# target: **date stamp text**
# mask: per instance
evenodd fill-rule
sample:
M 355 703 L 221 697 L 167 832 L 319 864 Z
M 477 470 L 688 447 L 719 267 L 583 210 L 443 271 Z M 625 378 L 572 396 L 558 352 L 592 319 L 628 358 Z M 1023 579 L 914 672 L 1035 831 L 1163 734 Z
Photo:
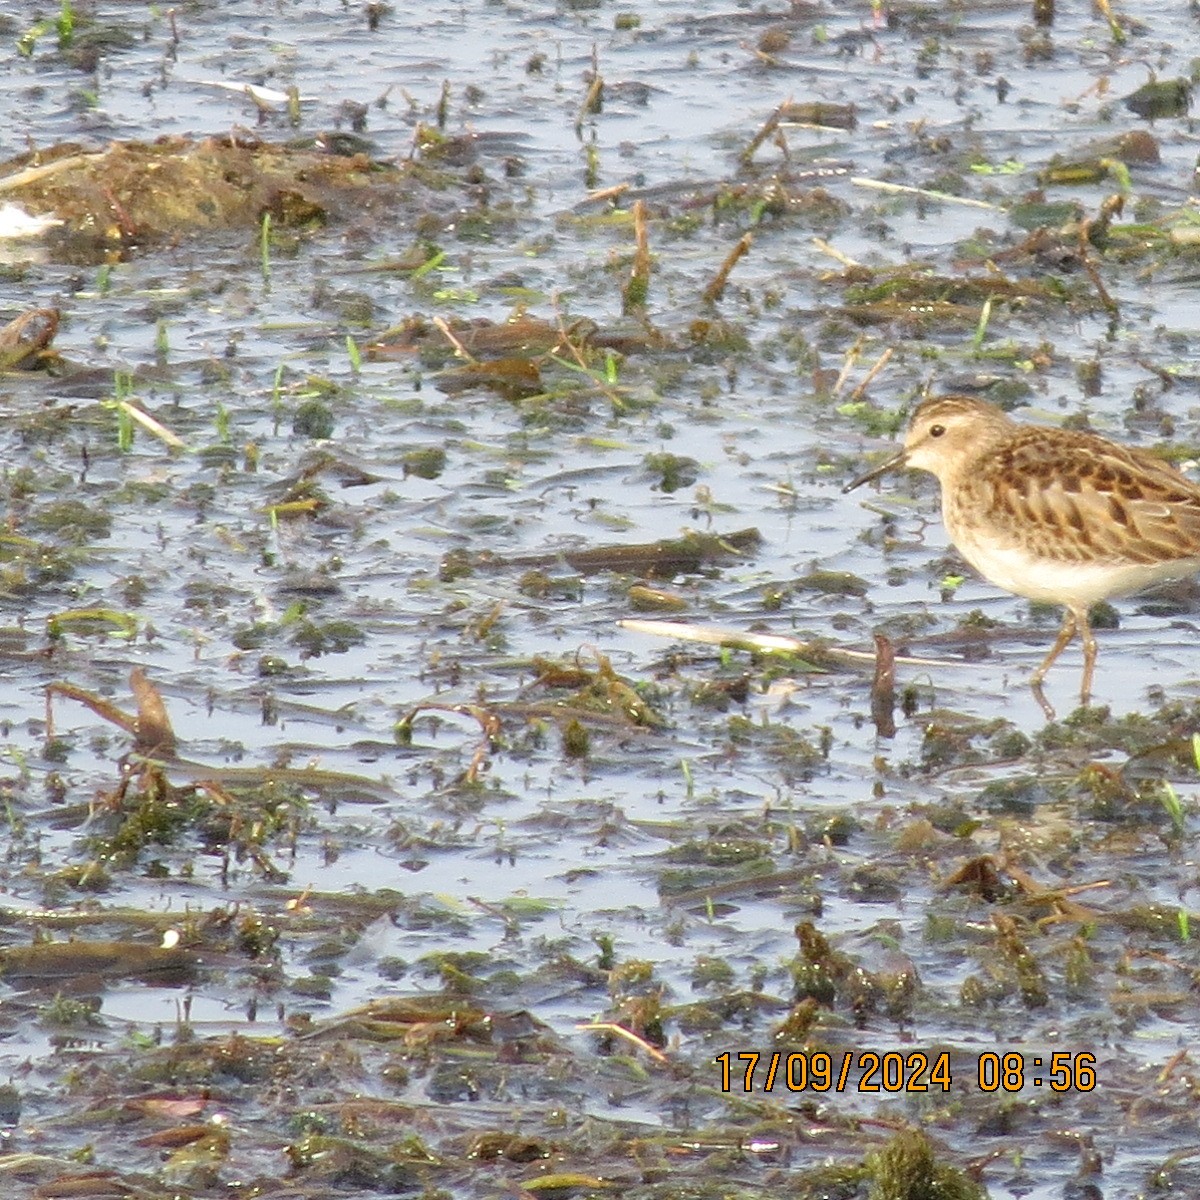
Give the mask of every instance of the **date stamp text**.
M 1055 1092 L 1091 1092 L 1097 1087 L 1096 1055 L 1086 1052 L 1054 1052 L 1044 1055 L 1013 1051 L 961 1055 L 953 1069 L 949 1052 L 847 1050 L 843 1051 L 766 1052 L 752 1051 L 720 1053 L 714 1060 L 721 1070 L 721 1091 L 750 1093 L 755 1091 L 888 1093 L 949 1092 L 955 1083 L 985 1092 L 1020 1093 L 1025 1087 L 1048 1088 Z

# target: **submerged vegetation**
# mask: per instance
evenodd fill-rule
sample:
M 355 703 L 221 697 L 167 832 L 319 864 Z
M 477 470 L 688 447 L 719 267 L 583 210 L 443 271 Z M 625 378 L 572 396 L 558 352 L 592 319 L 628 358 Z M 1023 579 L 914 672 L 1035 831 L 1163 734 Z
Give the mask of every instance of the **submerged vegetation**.
M 1141 440 L 1186 465 L 1198 444 L 1190 298 L 1198 234 L 1188 122 L 1194 38 L 1160 13 L 912 6 L 628 9 L 569 2 L 554 13 L 519 2 L 429 16 L 377 4 L 238 28 L 220 8 L 102 10 L 66 3 L 28 23 L 0 17 L 9 130 L 2 141 L 4 461 L 0 562 L 4 863 L 0 955 L 4 1195 L 354 1195 L 735 1196 L 912 1200 L 1077 1192 L 1193 1191 L 1191 1065 L 1178 1033 L 1194 1022 L 1192 899 L 1200 718 L 1189 638 L 1196 596 L 1185 588 L 1099 615 L 1119 626 L 1097 687 L 1104 703 L 1045 722 L 1022 686 L 1054 614 L 991 598 L 943 547 L 926 490 L 848 502 L 836 487 L 898 431 L 922 391 L 951 388 Z

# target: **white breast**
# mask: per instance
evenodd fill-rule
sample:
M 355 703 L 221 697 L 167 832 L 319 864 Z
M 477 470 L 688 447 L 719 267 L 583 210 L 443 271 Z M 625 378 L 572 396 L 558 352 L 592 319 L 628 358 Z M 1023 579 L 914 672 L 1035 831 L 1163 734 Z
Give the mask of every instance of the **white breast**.
M 1089 607 L 1100 600 L 1134 594 L 1154 585 L 1185 578 L 1200 571 L 1200 559 L 1184 559 L 1158 564 L 1095 562 L 1070 562 L 1041 558 L 1023 548 L 978 540 L 960 530 L 951 532 L 952 539 L 963 557 L 982 575 L 1003 589 L 1039 602 Z

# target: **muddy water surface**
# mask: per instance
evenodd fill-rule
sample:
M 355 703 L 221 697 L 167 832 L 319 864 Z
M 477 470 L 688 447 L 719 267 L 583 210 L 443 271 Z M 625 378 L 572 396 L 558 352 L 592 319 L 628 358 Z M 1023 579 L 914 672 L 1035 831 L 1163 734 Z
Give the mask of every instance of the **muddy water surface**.
M 1122 101 L 1148 81 L 1186 79 L 1198 49 L 1189 15 L 1142 4 L 1035 15 L 1027 6 L 470 4 L 427 14 L 339 5 L 79 6 L 66 27 L 26 6 L 2 16 L 0 154 L 18 169 L 159 137 L 361 155 L 362 180 L 299 213 L 270 191 L 270 225 L 194 204 L 164 229 L 133 213 L 155 174 L 96 180 L 46 239 L 3 243 L 5 319 L 37 307 L 62 311 L 51 357 L 4 374 L 0 718 L 4 736 L 4 1193 L 54 1195 L 671 1194 L 1114 1196 L 1192 1189 L 1195 869 L 1196 602 L 1190 591 L 1123 603 L 1102 638 L 1095 708 L 1072 713 L 1078 659 L 1067 654 L 1048 680 L 1061 720 L 1048 724 L 1025 685 L 1058 620 L 973 579 L 946 547 L 928 480 L 843 497 L 839 486 L 889 443 L 923 390 L 971 390 L 1047 423 L 1075 421 L 1188 462 L 1200 441 L 1195 370 L 1194 132 L 1185 105 L 1158 97 L 1150 121 Z M 617 626 L 633 614 L 789 634 L 818 645 L 785 661 L 649 637 Z M 867 652 L 877 631 L 918 664 L 898 664 L 894 735 L 872 705 L 870 670 L 821 656 L 824 643 Z M 132 729 L 134 667 L 157 689 L 179 742 L 169 754 L 146 707 Z M 656 573 L 628 549 L 686 535 L 704 548 Z M 716 296 L 719 268 L 746 233 L 753 241 Z M 135 423 L 122 402 L 154 417 L 181 447 Z M 635 257 L 638 201 L 650 263 Z M 219 83 L 269 88 L 257 102 Z M 758 545 L 719 540 L 754 527 Z

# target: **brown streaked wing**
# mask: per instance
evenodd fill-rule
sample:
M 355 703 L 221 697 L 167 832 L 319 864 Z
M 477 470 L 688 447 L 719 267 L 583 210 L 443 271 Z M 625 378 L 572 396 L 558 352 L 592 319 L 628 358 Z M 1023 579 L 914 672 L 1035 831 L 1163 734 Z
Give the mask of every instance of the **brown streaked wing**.
M 981 534 L 1007 544 L 1019 544 L 1039 556 L 1065 562 L 1081 562 L 1094 558 L 1098 551 L 1090 538 L 1084 511 L 1077 504 L 1078 497 L 1069 495 L 1058 488 L 1041 486 L 1040 481 L 1026 479 L 1023 490 L 994 472 L 982 472 L 978 477 L 966 477 L 962 483 L 958 515 Z
M 1200 488 L 1170 465 L 1143 452 L 1081 432 L 1028 427 L 1012 438 L 1000 454 L 979 464 L 979 473 L 962 481 L 964 490 L 985 497 L 986 522 L 1012 536 L 1014 523 L 1022 525 L 1024 540 L 1042 556 L 1066 562 L 1100 560 L 1150 565 L 1200 556 Z
M 1101 442 L 1101 453 L 1088 453 L 1081 477 L 1081 490 L 1074 497 L 1099 552 L 1114 560 L 1150 565 L 1200 556 L 1200 490 L 1170 465 L 1141 452 Z

